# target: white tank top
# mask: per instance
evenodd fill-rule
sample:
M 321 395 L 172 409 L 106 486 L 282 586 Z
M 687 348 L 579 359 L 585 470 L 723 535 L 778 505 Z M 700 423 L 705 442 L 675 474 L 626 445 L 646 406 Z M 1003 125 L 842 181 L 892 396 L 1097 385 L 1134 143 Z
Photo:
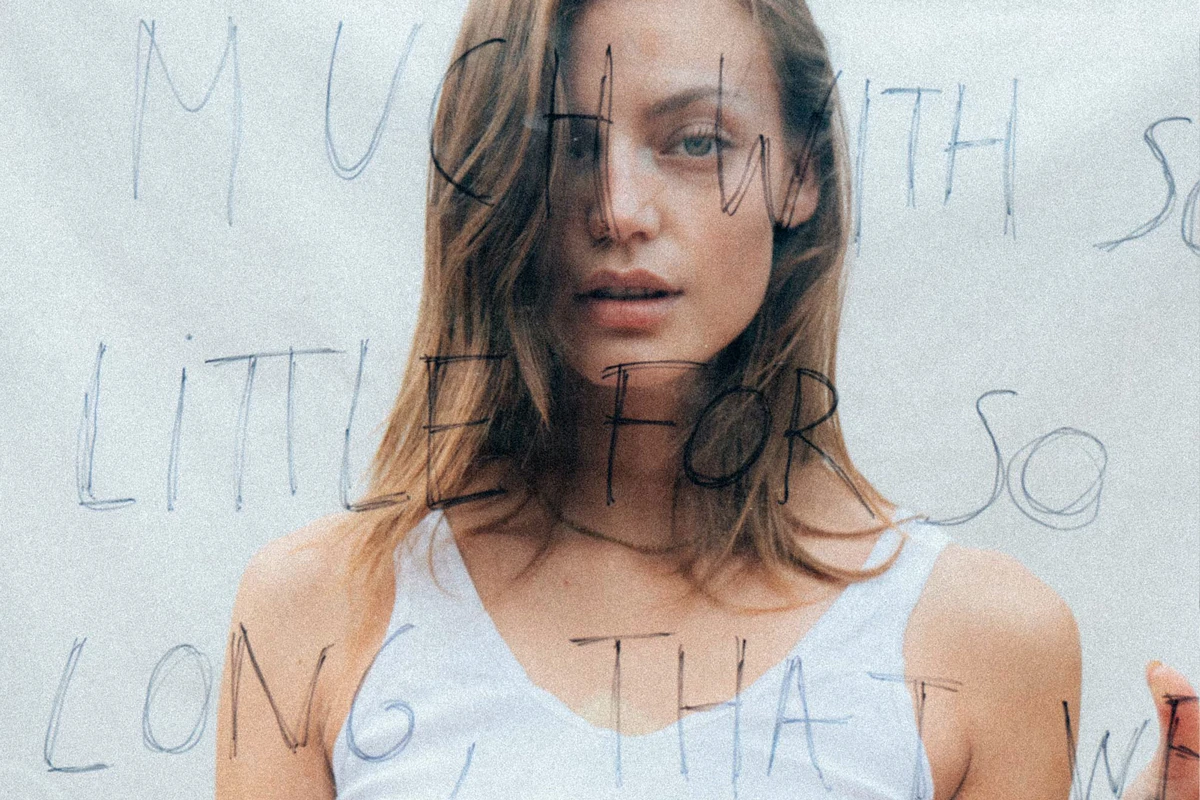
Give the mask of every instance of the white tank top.
M 904 527 L 910 538 L 894 565 L 881 576 L 848 586 L 785 657 L 726 704 L 684 715 L 678 723 L 645 735 L 625 735 L 591 724 L 550 693 L 532 683 L 486 613 L 443 515 L 435 510 L 420 523 L 396 550 L 396 600 L 384 642 L 363 678 L 350 713 L 334 744 L 332 763 L 338 798 L 353 800 L 512 798 L 523 800 L 594 798 L 933 798 L 932 777 L 914 713 L 913 697 L 956 688 L 933 677 L 924 686 L 904 677 L 903 639 L 908 619 L 946 538 L 937 528 L 914 522 Z M 899 534 L 889 530 L 877 542 L 866 565 L 881 563 L 899 543 Z

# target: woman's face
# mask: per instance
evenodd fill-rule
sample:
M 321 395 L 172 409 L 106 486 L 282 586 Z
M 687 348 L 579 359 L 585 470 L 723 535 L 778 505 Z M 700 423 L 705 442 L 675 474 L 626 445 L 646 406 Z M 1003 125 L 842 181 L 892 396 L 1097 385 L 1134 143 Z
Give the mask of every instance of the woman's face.
M 710 361 L 748 326 L 764 299 L 772 264 L 772 229 L 758 168 L 735 214 L 723 212 L 717 167 L 717 94 L 720 57 L 724 55 L 720 131 L 726 200 L 732 197 L 748 164 L 757 165 L 760 134 L 770 139 L 774 207 L 780 210 L 793 164 L 783 133 L 776 76 L 763 39 L 749 13 L 729 0 L 596 0 L 576 19 L 561 66 L 568 95 L 556 110 L 561 114 L 610 116 L 611 124 L 600 123 L 600 157 L 594 153 L 597 122 L 576 119 L 555 121 L 554 136 L 571 136 L 567 164 L 552 196 L 549 267 L 552 290 L 551 331 L 567 363 L 588 381 L 599 384 L 604 369 L 618 364 L 654 360 Z M 810 218 L 817 200 L 814 180 L 801 187 L 792 222 Z M 598 107 L 602 86 L 611 94 L 611 109 Z M 612 47 L 612 78 L 606 82 L 606 49 Z

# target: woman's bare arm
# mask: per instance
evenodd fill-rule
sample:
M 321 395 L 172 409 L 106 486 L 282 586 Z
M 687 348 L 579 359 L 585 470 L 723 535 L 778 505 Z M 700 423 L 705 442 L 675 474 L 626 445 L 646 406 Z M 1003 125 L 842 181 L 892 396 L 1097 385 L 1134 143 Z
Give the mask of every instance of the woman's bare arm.
M 926 749 L 939 747 L 956 754 L 955 769 L 941 771 L 938 798 L 985 800 L 1019 797 L 1035 800 L 1066 800 L 1071 786 L 1071 759 L 1066 727 L 1069 714 L 1073 729 L 1077 729 L 1081 667 L 1079 636 L 1074 618 L 1063 600 L 1016 561 L 998 553 L 951 546 L 939 561 L 914 615 L 906 651 L 911 668 L 956 681 L 954 696 L 928 701 Z
M 336 796 L 328 755 L 332 738 L 338 733 L 326 723 L 344 685 L 348 666 L 347 637 L 350 610 L 342 587 L 347 549 L 337 535 L 337 520 L 323 520 L 269 544 L 253 557 L 243 576 L 234 606 L 223 672 L 217 736 L 216 800 L 325 800 Z

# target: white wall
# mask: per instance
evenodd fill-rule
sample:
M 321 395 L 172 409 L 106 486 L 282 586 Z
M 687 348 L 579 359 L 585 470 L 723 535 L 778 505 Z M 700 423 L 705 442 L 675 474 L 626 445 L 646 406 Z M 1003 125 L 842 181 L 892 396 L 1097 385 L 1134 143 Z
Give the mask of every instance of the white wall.
M 342 447 L 363 339 L 369 342 L 349 457 L 353 476 L 365 467 L 395 389 L 417 307 L 429 106 L 462 13 L 458 2 L 433 10 L 398 3 L 208 3 L 51 0 L 0 9 L 0 190 L 7 199 L 0 221 L 0 359 L 0 497 L 8 513 L 1 564 L 0 786 L 27 798 L 210 797 L 217 692 L 232 596 L 245 561 L 264 542 L 338 506 Z M 1200 179 L 1200 120 L 1162 122 L 1155 138 L 1176 186 L 1173 206 L 1157 228 L 1108 252 L 1095 245 L 1122 237 L 1157 215 L 1168 197 L 1165 169 L 1141 137 L 1156 119 L 1197 116 L 1199 22 L 1191 2 L 821 3 L 813 7 L 835 50 L 852 150 L 861 155 L 861 225 L 845 320 L 838 390 L 851 453 L 890 498 L 941 519 L 976 510 L 991 497 L 996 458 L 973 404 L 985 391 L 1012 390 L 982 403 L 1015 487 L 953 533 L 961 542 L 1010 551 L 1068 599 L 1080 622 L 1086 662 L 1081 761 L 1087 765 L 1104 730 L 1114 731 L 1114 757 L 1152 709 L 1140 673 L 1157 656 L 1199 678 L 1197 587 L 1200 583 L 1200 259 L 1182 237 L 1186 197 Z M 325 152 L 326 80 L 338 21 L 343 21 L 331 102 L 331 133 L 345 165 L 366 152 L 412 25 L 421 23 L 372 158 L 356 179 L 338 177 Z M 1068 503 L 1098 477 L 1099 441 L 1108 457 L 1094 522 L 1074 530 L 1057 529 L 1075 517 L 1025 517 L 1019 469 L 1027 463 L 1025 493 L 1049 505 Z M 944 200 L 959 85 L 963 86 L 960 140 L 1007 137 L 1016 80 L 1016 118 L 1007 185 L 1004 143 L 956 151 L 952 196 Z M 248 416 L 242 414 L 248 362 L 208 363 L 212 358 L 287 350 L 336 349 L 295 357 L 289 437 L 287 356 L 257 360 Z M 150 44 L 149 29 L 185 104 L 202 100 L 229 41 L 231 15 L 236 39 L 204 110 L 189 115 L 178 106 Z M 175 755 L 145 745 L 142 713 L 155 664 L 181 643 L 151 707 L 152 734 Z M 906 187 L 914 95 L 886 91 L 923 86 L 910 208 Z M 109 766 L 85 773 L 49 772 L 43 757 L 50 738 L 57 767 Z M 1063 426 L 1083 432 L 1051 440 L 1031 455 L 1024 445 Z M 215 690 L 206 712 L 200 663 L 208 659 Z M 56 718 L 56 695 L 71 661 L 75 667 Z M 81 506 L 126 498 L 135 502 L 104 510 Z M 1135 762 L 1149 757 L 1153 733 L 1138 747 Z M 93 380 L 102 343 L 99 406 Z

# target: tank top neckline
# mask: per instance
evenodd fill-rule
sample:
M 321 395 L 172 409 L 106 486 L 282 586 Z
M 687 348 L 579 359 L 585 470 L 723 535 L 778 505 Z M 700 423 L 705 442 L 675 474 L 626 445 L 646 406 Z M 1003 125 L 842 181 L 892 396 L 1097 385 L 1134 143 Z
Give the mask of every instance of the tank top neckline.
M 574 727 L 594 736 L 612 737 L 619 732 L 614 728 L 598 725 L 579 714 L 555 694 L 535 683 L 499 631 L 484 604 L 469 573 L 448 521 L 441 510 L 433 510 L 423 522 L 431 526 L 430 545 L 446 554 L 441 564 L 447 572 L 436 581 L 446 588 L 460 592 L 467 613 L 486 641 L 480 644 L 496 668 L 496 677 L 537 700 L 542 707 Z M 675 735 L 681 724 L 686 732 L 727 718 L 732 710 L 766 692 L 778 691 L 793 658 L 804 658 L 840 627 L 839 622 L 853 620 L 854 597 L 870 590 L 879 577 L 846 585 L 789 649 L 785 655 L 734 696 L 712 707 L 690 712 L 677 721 L 643 734 L 619 733 L 626 743 L 653 742 L 663 737 Z M 895 527 L 884 531 L 877 539 L 861 568 L 870 568 L 884 562 L 908 535 Z M 897 508 L 894 518 L 904 520 L 908 513 Z

